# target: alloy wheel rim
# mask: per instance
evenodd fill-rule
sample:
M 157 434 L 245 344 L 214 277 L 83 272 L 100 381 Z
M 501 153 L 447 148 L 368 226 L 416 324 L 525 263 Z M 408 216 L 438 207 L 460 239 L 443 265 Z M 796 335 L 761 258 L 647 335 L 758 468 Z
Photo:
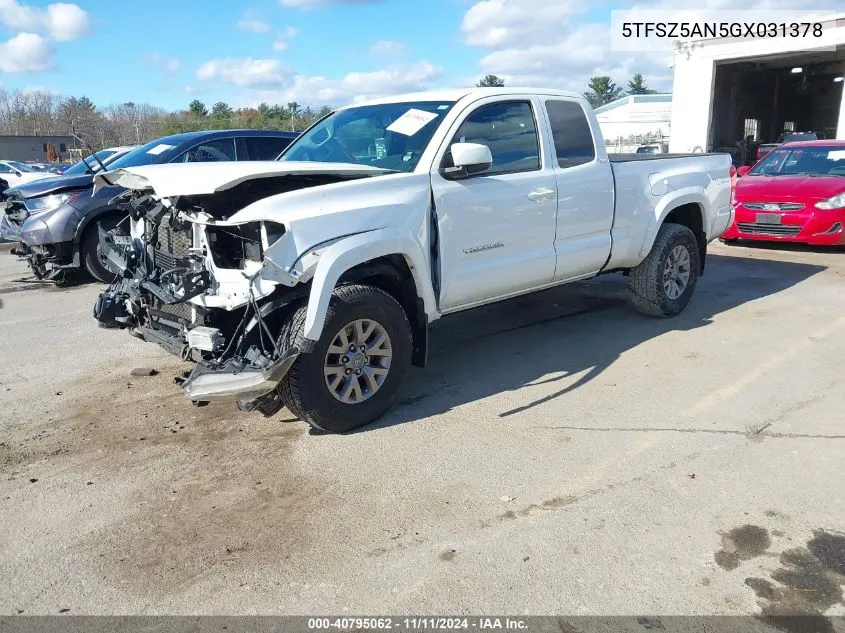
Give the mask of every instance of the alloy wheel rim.
M 324 365 L 324 374 L 326 386 L 334 398 L 345 404 L 357 404 L 368 400 L 378 392 L 388 375 L 392 358 L 392 348 L 389 335 L 381 324 L 371 319 L 359 319 L 346 324 L 333 338 L 326 355 Z
M 663 285 L 665 293 L 670 299 L 674 300 L 680 297 L 686 289 L 689 283 L 691 268 L 691 258 L 687 247 L 680 245 L 676 245 L 670 252 L 667 258 L 663 273 Z

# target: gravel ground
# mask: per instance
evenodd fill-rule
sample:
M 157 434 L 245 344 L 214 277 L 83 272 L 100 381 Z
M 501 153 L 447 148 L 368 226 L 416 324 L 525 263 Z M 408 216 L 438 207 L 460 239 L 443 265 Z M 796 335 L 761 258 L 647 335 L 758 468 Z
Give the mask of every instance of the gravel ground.
M 227 404 L 193 408 L 171 380 L 185 367 L 154 345 L 96 327 L 90 314 L 98 285 L 56 289 L 17 282 L 26 269 L 6 253 L 0 253 L 0 409 L 3 413 L 0 437 L 0 614 L 238 614 L 403 613 L 730 614 L 794 612 L 843 614 L 845 499 L 842 494 L 845 331 L 845 252 L 714 246 L 696 296 L 683 316 L 668 321 L 641 317 L 628 305 L 622 276 L 608 276 L 443 319 L 433 331 L 430 367 L 413 371 L 399 406 L 378 424 L 346 436 L 315 435 L 285 411 L 271 419 L 240 413 Z M 154 367 L 156 376 L 131 377 L 136 367 Z

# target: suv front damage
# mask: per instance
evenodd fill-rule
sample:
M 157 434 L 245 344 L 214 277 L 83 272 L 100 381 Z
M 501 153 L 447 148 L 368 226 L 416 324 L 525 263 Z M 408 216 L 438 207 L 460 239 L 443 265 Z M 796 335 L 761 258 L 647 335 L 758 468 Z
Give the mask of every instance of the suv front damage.
M 138 338 L 157 343 L 184 360 L 197 364 L 176 381 L 195 404 L 225 399 L 236 401 L 240 410 L 258 410 L 270 416 L 282 407 L 276 388 L 309 341 L 301 338 L 297 345 L 283 344 L 283 320 L 277 318 L 308 296 L 308 285 L 323 250 L 342 239 L 380 228 L 385 210 L 377 205 L 354 214 L 335 212 L 328 204 L 320 211 L 321 196 L 304 190 L 363 180 L 393 172 L 369 166 L 310 163 L 277 163 L 209 164 L 140 167 L 97 175 L 95 188 L 111 185 L 126 187 L 130 216 L 113 231 L 100 231 L 100 249 L 116 278 L 95 302 L 94 315 L 101 327 L 125 329 Z M 300 209 L 304 202 L 310 213 L 280 213 L 278 208 Z

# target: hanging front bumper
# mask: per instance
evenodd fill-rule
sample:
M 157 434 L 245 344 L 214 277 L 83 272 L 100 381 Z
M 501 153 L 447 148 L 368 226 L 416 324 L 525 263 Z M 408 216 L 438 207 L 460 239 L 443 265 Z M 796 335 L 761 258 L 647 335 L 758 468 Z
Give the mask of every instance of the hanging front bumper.
M 261 397 L 276 389 L 300 354 L 298 348 L 290 348 L 283 357 L 263 369 L 251 369 L 235 370 L 225 367 L 215 370 L 209 369 L 202 363 L 198 364 L 197 368 L 181 385 L 184 392 L 193 402 L 228 401 L 250 401 Z

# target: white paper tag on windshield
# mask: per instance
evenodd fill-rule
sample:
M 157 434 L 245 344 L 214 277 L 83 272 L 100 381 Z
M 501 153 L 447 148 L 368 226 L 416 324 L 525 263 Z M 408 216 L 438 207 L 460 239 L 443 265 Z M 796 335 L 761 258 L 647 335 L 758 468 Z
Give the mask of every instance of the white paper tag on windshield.
M 437 113 L 432 113 L 425 111 L 411 108 L 407 111 L 386 128 L 389 131 L 409 136 L 413 135 L 434 119 L 438 117 Z
M 160 144 L 147 151 L 147 154 L 158 155 L 168 150 L 173 148 L 174 146 L 166 144 Z
M 845 150 L 830 150 L 827 155 L 828 160 L 841 160 L 845 159 Z

